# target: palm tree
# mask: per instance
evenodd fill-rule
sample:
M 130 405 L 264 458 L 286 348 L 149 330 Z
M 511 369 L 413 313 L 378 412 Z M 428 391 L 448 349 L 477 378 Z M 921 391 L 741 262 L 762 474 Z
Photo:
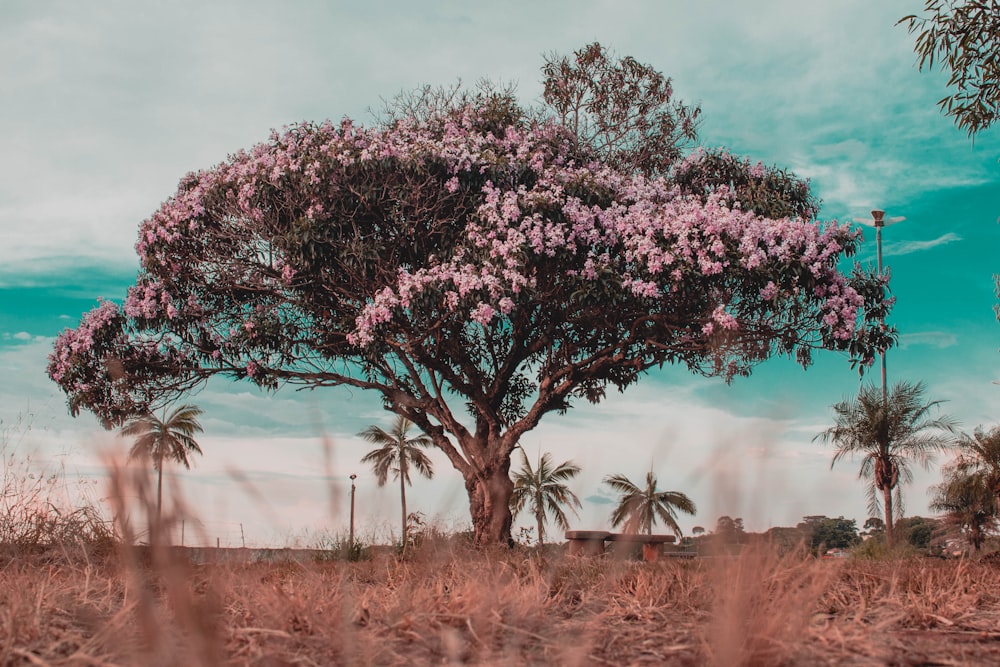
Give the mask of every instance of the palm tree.
M 946 476 L 943 483 L 934 487 L 935 494 L 930 505 L 931 510 L 945 513 L 944 521 L 968 533 L 968 537 L 975 551 L 979 552 L 987 533 L 997 527 L 997 512 L 996 497 L 993 488 L 987 485 L 984 475 L 963 473 L 960 469 L 953 468 Z
M 884 512 L 887 545 L 893 545 L 893 524 L 896 516 L 901 517 L 903 512 L 900 482 L 909 483 L 913 480 L 910 459 L 916 459 L 926 470 L 935 454 L 953 443 L 956 422 L 946 415 L 932 420 L 929 415 L 942 401 L 923 402 L 924 383 L 900 382 L 893 386 L 883 401 L 882 390 L 872 385 L 862 386 L 856 398 L 845 400 L 833 406 L 835 425 L 814 437 L 837 445 L 830 468 L 843 458 L 862 457 L 859 478 L 871 481 L 867 489 L 869 514 L 877 517 L 881 506 Z
M 539 546 L 544 544 L 544 525 L 547 514 L 551 513 L 556 524 L 565 531 L 570 527 L 562 506 L 582 507 L 580 500 L 564 483 L 579 474 L 581 468 L 567 461 L 556 467 L 552 466 L 550 455 L 547 453 L 538 459 L 537 466 L 534 470 L 522 448 L 521 453 L 522 458 L 521 469 L 515 473 L 513 494 L 511 498 L 511 512 L 515 517 L 526 505 L 530 505 L 530 510 L 537 522 Z
M 425 434 L 410 438 L 406 435 L 413 424 L 403 416 L 398 416 L 393 424 L 391 433 L 373 425 L 359 434 L 368 441 L 381 446 L 362 457 L 361 463 L 371 463 L 379 487 L 386 485 L 390 471 L 395 479 L 399 478 L 402 508 L 402 544 L 405 551 L 407 543 L 407 515 L 405 489 L 406 484 L 412 485 L 409 473 L 411 466 L 428 479 L 433 477 L 432 462 L 420 448 L 432 446 L 433 440 Z
M 682 537 L 682 532 L 676 520 L 678 510 L 691 515 L 695 515 L 696 507 L 692 500 L 682 493 L 674 491 L 658 491 L 657 486 L 657 478 L 651 469 L 646 475 L 645 488 L 640 488 L 623 475 L 617 474 L 605 477 L 604 482 L 620 494 L 619 504 L 612 513 L 612 525 L 616 527 L 624 523 L 626 532 L 634 533 L 641 529 L 647 534 L 652 534 L 652 526 L 658 519 L 668 526 L 677 537 Z
M 179 463 L 190 469 L 189 455 L 193 453 L 202 454 L 201 449 L 194 437 L 195 433 L 204 432 L 197 418 L 203 411 L 195 405 L 185 404 L 177 407 L 168 414 L 165 407 L 161 418 L 150 412 L 129 419 L 121 429 L 122 436 L 137 437 L 129 453 L 129 461 L 137 458 L 150 459 L 157 474 L 157 523 L 161 517 L 163 464 L 165 460 Z
M 974 475 L 981 478 L 981 483 L 996 498 L 995 506 L 1000 508 L 1000 426 L 995 426 L 987 431 L 981 426 L 977 426 L 972 436 L 962 433 L 956 444 L 957 450 L 957 456 L 955 467 L 959 474 Z

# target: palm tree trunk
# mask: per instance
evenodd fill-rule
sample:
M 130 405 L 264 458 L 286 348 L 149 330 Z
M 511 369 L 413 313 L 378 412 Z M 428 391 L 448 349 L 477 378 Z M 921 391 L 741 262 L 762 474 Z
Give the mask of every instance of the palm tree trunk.
M 408 541 L 407 526 L 407 513 L 405 491 L 405 478 L 404 474 L 400 474 L 401 505 L 402 507 L 402 551 L 405 553 Z
M 541 488 L 540 484 L 535 491 L 535 498 L 536 518 L 538 533 L 538 545 L 541 546 L 544 544 L 544 508 Z
M 893 512 L 892 493 L 892 488 L 887 484 L 882 488 L 884 501 L 885 519 L 885 523 L 886 545 L 891 548 L 894 544 Z
M 161 519 L 162 507 L 162 465 L 158 471 L 157 498 L 157 507 L 156 518 L 158 525 Z
M 156 514 L 155 518 L 150 521 L 149 532 L 149 536 L 150 544 L 158 544 L 160 535 L 161 525 L 162 491 L 162 477 L 163 475 L 162 458 L 160 458 L 157 470 L 157 499 Z

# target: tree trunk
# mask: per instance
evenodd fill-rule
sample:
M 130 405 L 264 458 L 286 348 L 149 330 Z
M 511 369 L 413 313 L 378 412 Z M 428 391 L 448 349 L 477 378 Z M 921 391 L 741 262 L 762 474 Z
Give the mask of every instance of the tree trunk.
M 976 553 L 979 553 L 984 539 L 982 532 L 977 526 L 973 525 L 970 530 L 970 540 Z
M 156 517 L 157 525 L 160 522 L 162 509 L 162 483 L 163 471 L 162 460 L 159 462 L 158 471 L 157 498 Z
M 540 484 L 535 491 L 535 503 L 537 528 L 538 532 L 538 545 L 540 546 L 544 545 L 544 521 L 545 517 L 542 490 Z M 542 480 L 535 480 L 540 482 Z
M 405 491 L 405 478 L 403 474 L 400 474 L 401 505 L 402 507 L 402 552 L 405 554 L 408 540 L 407 527 L 407 513 Z
M 882 489 L 884 501 L 886 545 L 890 548 L 894 545 L 894 530 L 893 515 L 892 488 L 888 485 L 884 485 Z
M 465 480 L 466 487 L 470 502 L 470 510 L 474 532 L 474 541 L 477 546 L 502 545 L 512 546 L 511 530 L 512 520 L 510 501 L 515 486 L 509 476 L 510 463 L 509 458 L 498 467 L 491 470 L 473 472 L 471 477 Z
M 161 518 L 162 502 L 162 481 L 163 473 L 162 458 L 159 459 L 157 470 L 157 496 L 156 513 L 155 517 L 150 520 L 149 524 L 149 540 L 150 544 L 159 544 L 160 540 L 160 533 L 162 526 Z

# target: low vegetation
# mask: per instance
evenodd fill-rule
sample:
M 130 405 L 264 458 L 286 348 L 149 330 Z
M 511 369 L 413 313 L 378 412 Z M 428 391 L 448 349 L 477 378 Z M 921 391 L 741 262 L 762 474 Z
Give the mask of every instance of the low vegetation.
M 254 665 L 557 664 L 561 665 L 946 664 L 986 663 L 1000 659 L 1000 582 L 990 561 L 921 559 L 828 561 L 816 559 L 800 551 L 781 556 L 766 548 L 745 550 L 740 556 L 644 562 L 567 556 L 559 550 L 476 551 L 467 540 L 441 538 L 424 542 L 405 559 L 388 552 L 359 562 L 333 561 L 192 564 L 188 559 L 156 550 L 121 549 L 99 560 L 69 549 L 40 556 L 6 555 L 0 568 L 0 665 Z

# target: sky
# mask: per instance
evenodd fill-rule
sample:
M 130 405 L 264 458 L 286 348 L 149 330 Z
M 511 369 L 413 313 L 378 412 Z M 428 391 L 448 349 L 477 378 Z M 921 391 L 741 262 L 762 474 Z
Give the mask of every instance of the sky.
M 917 71 L 912 36 L 896 20 L 923 7 L 920 0 L 725 1 L 382 2 L 166 2 L 5 0 L 0 7 L 0 372 L 0 406 L 5 450 L 21 465 L 64 470 L 68 494 L 85 488 L 96 503 L 107 497 L 105 461 L 129 446 L 86 414 L 74 419 L 44 369 L 56 335 L 93 307 L 99 297 L 120 301 L 135 278 L 137 226 L 172 194 L 184 173 L 212 166 L 291 123 L 348 117 L 367 125 L 384 100 L 424 84 L 473 83 L 482 78 L 514 83 L 526 105 L 539 101 L 543 54 L 569 53 L 593 41 L 649 64 L 672 78 L 677 98 L 703 108 L 699 145 L 716 146 L 808 176 L 823 205 L 819 219 L 851 221 L 879 208 L 907 220 L 884 231 L 884 254 L 897 304 L 889 321 L 900 331 L 900 346 L 887 354 L 889 381 L 923 381 L 931 398 L 967 430 L 996 423 L 1000 397 L 1000 328 L 994 315 L 1000 206 L 1000 136 L 992 129 L 971 140 L 936 108 L 948 78 L 942 71 Z M 663 489 L 683 491 L 699 506 L 696 517 L 681 516 L 681 528 L 713 527 L 718 516 L 742 517 L 749 530 L 794 524 L 807 514 L 866 519 L 865 488 L 854 461 L 830 469 L 831 449 L 812 438 L 832 423 L 831 405 L 858 392 L 859 377 L 842 354 L 820 353 L 808 371 L 781 357 L 729 385 L 668 366 L 597 406 L 579 405 L 564 416 L 550 415 L 521 441 L 529 458 L 547 452 L 583 467 L 570 487 L 584 500 L 573 528 L 607 529 L 613 496 L 600 480 L 616 472 L 638 481 L 652 468 Z M 399 487 L 378 488 L 370 469 L 358 462 L 370 446 L 356 435 L 370 424 L 391 425 L 378 397 L 346 388 L 263 394 L 252 386 L 219 380 L 186 399 L 204 408 L 202 450 L 191 471 L 171 471 L 169 494 L 185 498 L 200 539 L 232 546 L 306 544 L 347 530 L 351 474 L 356 474 L 357 534 L 376 540 L 398 531 Z M 407 504 L 447 531 L 470 524 L 463 484 L 444 456 L 434 452 L 435 479 L 415 479 Z M 903 489 L 907 515 L 928 515 L 928 487 L 941 480 L 936 465 Z M 859 261 L 874 263 L 874 234 L 867 233 Z M 515 525 L 534 525 L 525 515 Z

